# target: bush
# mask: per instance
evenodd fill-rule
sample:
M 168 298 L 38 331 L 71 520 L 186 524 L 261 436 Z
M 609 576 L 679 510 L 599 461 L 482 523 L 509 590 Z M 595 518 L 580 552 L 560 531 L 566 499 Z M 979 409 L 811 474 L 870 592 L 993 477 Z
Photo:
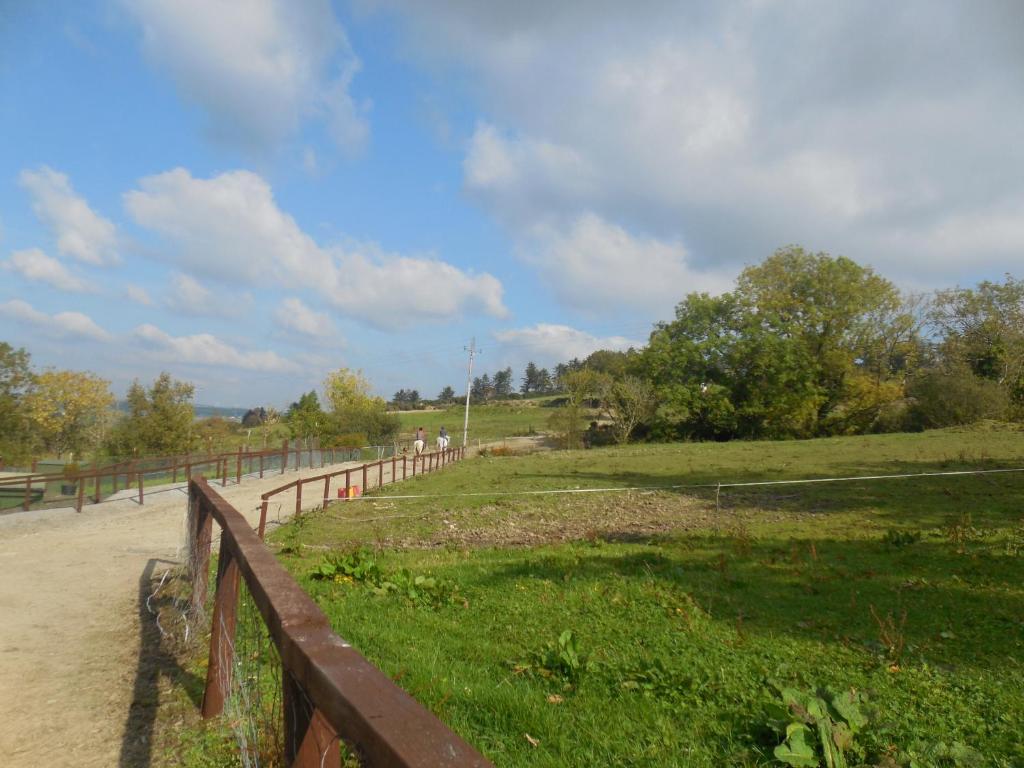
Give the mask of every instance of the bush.
M 1008 413 L 1009 401 L 1007 392 L 995 382 L 979 378 L 966 370 L 949 372 L 933 370 L 924 373 L 913 379 L 908 388 L 911 404 L 907 412 L 907 428 L 916 430 L 969 424 L 982 419 L 1005 419 Z

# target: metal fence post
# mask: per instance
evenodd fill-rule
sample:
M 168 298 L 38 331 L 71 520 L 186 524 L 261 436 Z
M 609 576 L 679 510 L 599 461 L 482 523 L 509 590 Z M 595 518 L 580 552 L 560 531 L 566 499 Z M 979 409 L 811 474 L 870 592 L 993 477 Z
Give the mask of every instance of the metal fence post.
M 202 715 L 204 720 L 222 713 L 225 699 L 229 693 L 231 683 L 238 599 L 239 573 L 237 562 L 227 545 L 227 534 L 222 531 L 216 581 L 215 596 L 206 684 L 202 706 Z
M 293 768 L 320 768 L 326 765 L 334 766 L 340 763 L 340 748 L 338 736 L 319 712 L 311 706 L 307 697 L 289 671 L 282 669 L 282 707 L 284 718 L 284 739 L 285 763 Z

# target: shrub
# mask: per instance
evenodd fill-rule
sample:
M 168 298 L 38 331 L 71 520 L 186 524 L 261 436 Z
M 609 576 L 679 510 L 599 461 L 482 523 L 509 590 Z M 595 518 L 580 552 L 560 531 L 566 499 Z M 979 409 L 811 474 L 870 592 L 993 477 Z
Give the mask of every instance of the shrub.
M 995 382 L 979 378 L 965 370 L 950 372 L 931 370 L 913 379 L 908 388 L 908 394 L 913 399 L 907 413 L 908 428 L 916 430 L 969 424 L 984 418 L 1002 419 L 1007 416 L 1009 404 L 1007 392 Z

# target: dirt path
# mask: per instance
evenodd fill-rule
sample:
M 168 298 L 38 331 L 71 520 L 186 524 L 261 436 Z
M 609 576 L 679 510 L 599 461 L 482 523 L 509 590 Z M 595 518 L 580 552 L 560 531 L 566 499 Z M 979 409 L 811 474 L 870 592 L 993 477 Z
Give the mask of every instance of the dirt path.
M 0 515 L 0 763 L 9 768 L 40 765 L 88 767 L 132 765 L 121 758 L 139 650 L 139 579 L 177 563 L 183 538 L 186 495 L 181 489 L 155 493 L 148 488 L 144 507 L 129 499 L 87 507 L 79 515 L 68 509 Z M 296 478 L 295 472 L 253 479 L 217 490 L 252 521 L 258 519 L 259 494 Z M 302 471 L 304 477 L 320 474 L 328 468 Z M 270 517 L 286 510 L 272 503 Z M 292 496 L 283 495 L 285 509 Z

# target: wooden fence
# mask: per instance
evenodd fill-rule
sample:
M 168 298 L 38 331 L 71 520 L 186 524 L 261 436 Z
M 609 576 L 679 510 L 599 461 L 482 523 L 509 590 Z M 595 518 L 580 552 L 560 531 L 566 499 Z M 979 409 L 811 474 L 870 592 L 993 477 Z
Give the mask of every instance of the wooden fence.
M 365 765 L 404 768 L 483 768 L 492 764 L 332 631 L 326 616 L 286 571 L 241 514 L 213 490 L 204 477 L 190 481 L 188 523 L 193 605 L 205 606 L 214 519 L 221 529 L 208 673 L 202 708 L 204 718 L 221 714 L 231 686 L 240 577 L 250 594 L 281 661 L 281 704 L 284 756 L 287 764 L 296 768 L 339 767 L 341 739 L 354 748 Z M 303 483 L 287 485 L 301 490 Z
M 322 484 L 321 504 L 326 505 L 331 499 L 331 483 L 334 478 L 344 476 L 343 484 L 338 487 L 342 497 L 348 497 L 350 490 L 358 486 L 360 494 L 368 489 L 381 487 L 388 482 L 395 482 L 417 476 L 417 468 L 421 474 L 437 470 L 465 457 L 465 447 L 457 447 L 429 453 L 395 456 L 373 462 L 312 477 L 297 479 L 261 495 L 261 509 L 257 535 L 262 539 L 265 535 L 266 521 L 270 500 L 275 496 L 295 489 L 294 512 L 296 516 L 301 514 L 303 503 L 303 486 Z M 353 483 L 353 476 L 360 482 Z
M 256 451 L 237 451 L 208 455 L 198 454 L 132 459 L 97 468 L 75 472 L 37 473 L 0 477 L 0 501 L 7 500 L 0 507 L 28 509 L 36 507 L 72 506 L 80 513 L 85 503 L 97 503 L 123 490 L 136 489 L 135 497 L 140 504 L 144 502 L 146 481 L 169 483 L 188 482 L 195 475 L 203 474 L 218 478 L 224 487 L 232 478 L 236 483 L 245 475 L 264 477 L 268 473 L 283 473 L 290 467 L 296 470 L 305 467 L 325 466 L 358 454 L 358 448 L 321 448 L 312 440 L 301 446 L 298 442 L 285 441 L 279 449 Z

